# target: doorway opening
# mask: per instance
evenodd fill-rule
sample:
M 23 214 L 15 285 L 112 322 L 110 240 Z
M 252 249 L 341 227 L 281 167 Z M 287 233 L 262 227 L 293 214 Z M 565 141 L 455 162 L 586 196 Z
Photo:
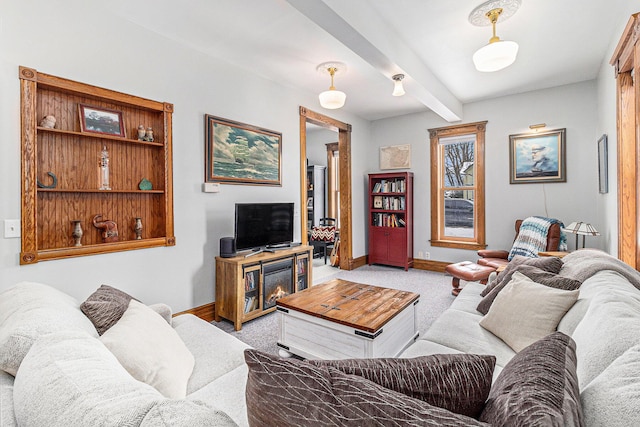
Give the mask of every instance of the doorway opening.
M 310 234 L 316 220 L 327 217 L 331 213 L 335 216 L 339 237 L 339 245 L 338 263 L 340 269 L 353 270 L 352 243 L 352 229 L 351 206 L 352 202 L 351 185 L 351 125 L 334 119 L 319 113 L 300 107 L 300 171 L 301 193 L 300 203 L 301 209 L 301 236 L 303 244 L 309 244 Z M 317 127 L 337 133 L 337 142 L 326 142 L 321 145 L 326 157 L 324 186 L 322 211 L 313 213 L 317 208 L 314 200 L 310 200 L 310 187 L 309 166 L 315 166 L 308 163 L 307 130 L 313 127 Z M 315 182 L 311 188 L 315 188 Z

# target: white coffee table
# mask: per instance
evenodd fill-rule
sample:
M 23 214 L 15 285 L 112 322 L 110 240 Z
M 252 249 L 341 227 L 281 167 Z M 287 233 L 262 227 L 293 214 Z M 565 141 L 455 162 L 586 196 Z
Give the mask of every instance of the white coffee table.
M 305 358 L 318 359 L 373 358 L 397 356 L 418 338 L 416 311 L 416 305 L 419 301 L 419 295 L 409 292 L 351 282 L 339 279 L 334 279 L 326 283 L 317 285 L 277 300 L 277 311 L 279 318 L 279 334 L 278 345 L 282 356 L 296 355 Z

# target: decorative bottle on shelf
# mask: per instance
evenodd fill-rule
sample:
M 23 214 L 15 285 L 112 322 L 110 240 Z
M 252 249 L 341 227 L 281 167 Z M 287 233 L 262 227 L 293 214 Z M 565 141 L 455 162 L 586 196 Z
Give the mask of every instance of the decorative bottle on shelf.
M 109 154 L 106 146 L 104 144 L 100 155 L 99 166 L 99 190 L 111 190 L 109 182 Z
M 72 220 L 73 227 L 72 236 L 74 240 L 74 246 L 82 246 L 81 239 L 83 235 L 83 230 L 81 226 L 81 221 L 79 220 Z

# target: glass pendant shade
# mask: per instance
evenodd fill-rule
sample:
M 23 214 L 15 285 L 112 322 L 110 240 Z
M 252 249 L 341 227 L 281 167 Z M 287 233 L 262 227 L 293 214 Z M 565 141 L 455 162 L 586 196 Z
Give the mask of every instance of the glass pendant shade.
M 517 43 L 512 41 L 494 41 L 476 51 L 473 57 L 474 64 L 477 70 L 483 72 L 494 72 L 506 68 L 515 62 L 519 47 Z
M 328 109 L 337 109 L 343 107 L 345 103 L 346 98 L 346 94 L 344 92 L 333 89 L 330 89 L 319 94 L 319 98 L 320 104 L 323 108 Z
M 405 93 L 401 79 L 394 79 L 394 86 L 392 94 L 394 96 L 403 96 Z

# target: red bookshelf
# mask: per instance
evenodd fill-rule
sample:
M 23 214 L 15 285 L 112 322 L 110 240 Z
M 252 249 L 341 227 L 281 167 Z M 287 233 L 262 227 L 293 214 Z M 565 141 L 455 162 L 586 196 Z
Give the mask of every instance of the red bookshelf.
M 413 172 L 399 172 L 397 173 L 383 173 L 369 174 L 368 199 L 368 211 L 369 243 L 368 264 L 381 264 L 402 267 L 406 270 L 413 265 Z

